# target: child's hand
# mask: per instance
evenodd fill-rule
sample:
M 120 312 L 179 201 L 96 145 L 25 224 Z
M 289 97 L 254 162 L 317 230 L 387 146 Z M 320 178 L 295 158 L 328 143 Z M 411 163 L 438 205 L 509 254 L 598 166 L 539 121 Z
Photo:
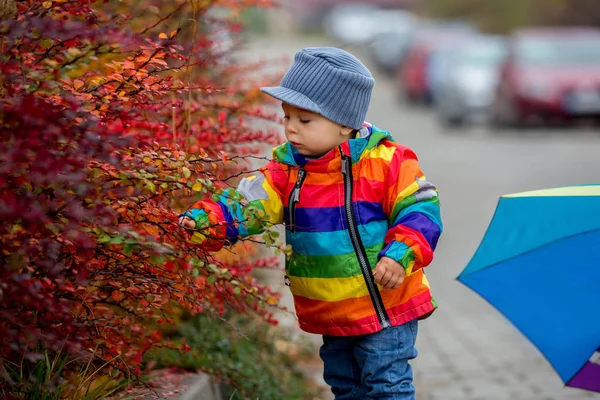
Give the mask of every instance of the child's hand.
M 179 225 L 188 230 L 190 230 L 190 241 L 196 244 L 201 244 L 205 242 L 207 238 L 201 231 L 202 231 L 209 227 L 210 224 L 208 216 L 204 210 L 196 208 L 190 209 L 180 216 L 179 221 Z
M 382 257 L 375 267 L 373 274 L 375 279 L 375 283 L 382 285 L 384 289 L 395 289 L 399 287 L 403 281 L 406 275 L 406 273 L 402 265 L 388 257 Z
M 187 216 L 181 216 L 179 219 L 179 225 L 187 229 L 195 229 L 196 225 L 196 223 L 194 220 Z

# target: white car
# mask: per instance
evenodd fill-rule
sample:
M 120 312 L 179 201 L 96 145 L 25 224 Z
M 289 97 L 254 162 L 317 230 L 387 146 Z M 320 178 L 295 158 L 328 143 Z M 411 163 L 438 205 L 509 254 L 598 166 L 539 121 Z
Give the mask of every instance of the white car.
M 357 4 L 342 4 L 334 6 L 328 13 L 323 21 L 323 26 L 326 33 L 331 37 L 344 44 L 366 44 L 377 32 L 373 31 L 374 24 L 379 8 L 368 4 L 359 3 Z
M 449 60 L 447 75 L 439 91 L 436 103 L 436 110 L 441 122 L 448 126 L 457 126 L 477 117 L 486 117 L 494 100 L 495 93 L 499 79 L 500 67 L 507 54 L 507 42 L 503 37 L 483 35 L 475 37 L 454 54 Z

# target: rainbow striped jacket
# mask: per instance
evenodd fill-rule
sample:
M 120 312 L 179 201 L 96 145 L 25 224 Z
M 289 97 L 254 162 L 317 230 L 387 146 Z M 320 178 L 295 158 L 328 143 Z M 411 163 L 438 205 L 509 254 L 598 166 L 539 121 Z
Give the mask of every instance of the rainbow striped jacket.
M 294 297 L 296 311 L 301 329 L 308 332 L 336 336 L 362 335 L 376 332 L 388 326 L 396 326 L 416 318 L 423 318 L 432 313 L 437 306 L 431 295 L 429 284 L 423 270 L 432 260 L 435 247 L 442 230 L 437 188 L 425 179 L 414 151 L 395 142 L 389 133 L 366 123 L 359 135 L 315 160 L 305 160 L 289 142 L 273 149 L 274 160 L 261 170 L 262 174 L 242 180 L 237 190 L 249 204 L 265 212 L 271 224 L 286 223 L 286 242 L 292 246 L 292 255 L 286 259 L 286 282 Z M 225 194 L 220 201 L 209 200 L 196 203 L 193 208 L 208 211 L 211 222 L 228 222 L 220 234 L 231 241 L 260 232 L 262 227 L 246 225 L 245 206 L 226 201 Z M 372 270 L 383 255 L 399 262 L 406 269 L 406 278 L 399 288 L 382 290 L 374 281 Z

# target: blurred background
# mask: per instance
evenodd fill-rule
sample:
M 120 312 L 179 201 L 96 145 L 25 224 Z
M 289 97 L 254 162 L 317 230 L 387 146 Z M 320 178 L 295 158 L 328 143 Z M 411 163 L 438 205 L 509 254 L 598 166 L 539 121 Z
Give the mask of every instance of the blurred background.
M 484 2 L 476 0 L 376 0 L 368 1 L 316 0 L 282 0 L 280 9 L 271 11 L 264 23 L 265 30 L 273 34 L 321 34 L 342 47 L 359 51 L 377 71 L 385 75 L 396 90 L 398 103 L 408 106 L 424 106 L 447 128 L 456 128 L 476 122 L 483 122 L 497 129 L 536 126 L 564 126 L 589 122 L 597 127 L 600 123 L 600 9 L 596 0 L 513 0 Z
M 420 354 L 413 364 L 419 400 L 535 400 L 600 399 L 598 394 L 563 387 L 560 378 L 535 347 L 495 309 L 454 279 L 472 257 L 491 219 L 500 195 L 536 189 L 600 182 L 600 9 L 598 0 L 381 0 L 362 1 L 318 0 L 281 0 L 279 9 L 248 13 L 242 17 L 254 32 L 241 55 L 264 66 L 265 71 L 284 72 L 299 49 L 310 46 L 339 46 L 358 56 L 372 71 L 376 80 L 368 121 L 392 133 L 396 140 L 414 149 L 429 180 L 439 187 L 445 231 L 427 274 L 440 309 L 421 324 L 417 345 Z M 557 255 L 556 262 L 564 264 L 565 273 L 576 273 L 574 255 Z M 318 359 L 306 368 L 319 383 L 322 371 Z M 272 276 L 274 288 L 278 286 L 292 305 L 279 273 Z M 321 337 L 297 334 L 318 349 Z M 293 316 L 283 315 L 282 325 L 296 326 Z M 532 313 L 536 313 L 536 304 L 523 304 Z M 324 390 L 323 399 L 333 398 Z

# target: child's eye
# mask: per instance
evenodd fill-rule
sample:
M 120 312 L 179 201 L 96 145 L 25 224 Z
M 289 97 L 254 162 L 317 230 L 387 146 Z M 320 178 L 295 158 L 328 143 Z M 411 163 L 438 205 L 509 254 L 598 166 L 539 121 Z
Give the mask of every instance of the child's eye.
M 310 122 L 310 120 L 300 119 L 299 119 L 301 123 L 305 124 Z
M 287 116 L 283 116 L 282 119 L 282 121 L 286 121 L 289 120 L 289 116 L 285 115 Z

